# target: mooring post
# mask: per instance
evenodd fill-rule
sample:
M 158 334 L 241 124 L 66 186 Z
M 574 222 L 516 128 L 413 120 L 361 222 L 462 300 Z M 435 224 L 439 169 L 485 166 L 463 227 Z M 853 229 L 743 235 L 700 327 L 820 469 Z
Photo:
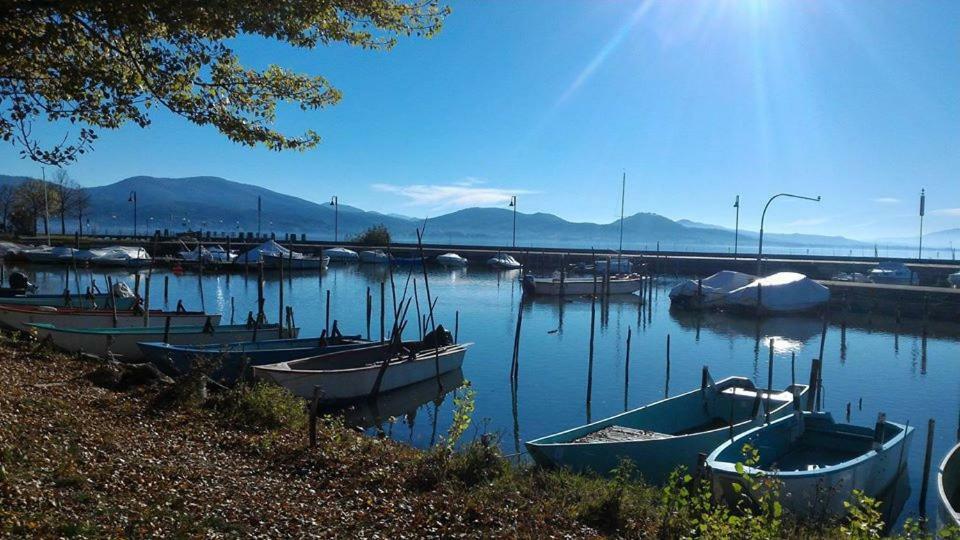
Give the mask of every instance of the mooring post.
M 791 384 L 792 386 L 796 385 L 796 381 L 795 376 L 796 376 L 795 367 L 795 360 L 796 356 L 795 351 L 791 353 Z
M 325 329 L 328 335 L 330 331 L 330 299 L 331 293 L 328 288 L 326 291 L 326 306 Z
M 669 395 L 669 385 L 671 368 L 670 347 L 671 342 L 671 338 L 670 334 L 667 334 L 666 341 L 666 368 L 665 387 L 664 398 L 667 398 Z
M 110 276 L 107 276 L 108 293 L 108 297 L 111 305 L 112 311 L 112 319 L 113 327 L 116 328 L 118 324 L 116 301 L 116 296 L 114 290 L 112 279 Z
M 771 399 L 773 379 L 774 348 L 774 339 L 770 338 L 769 343 L 768 377 L 767 392 L 765 402 L 765 422 L 769 424 L 770 420 L 771 406 Z
M 264 297 L 264 270 L 263 261 L 261 260 L 258 264 L 258 277 L 257 282 L 258 302 L 258 306 L 257 327 L 265 322 L 264 305 L 265 302 Z
M 279 258 L 279 266 L 278 299 L 279 306 L 278 307 L 278 326 L 279 330 L 278 339 L 283 339 L 284 315 L 284 268 L 282 254 Z
M 455 318 L 454 339 L 454 344 L 458 343 L 459 320 L 459 310 L 455 310 Z
M 384 342 L 385 332 L 385 282 L 381 280 L 380 287 L 380 342 Z
M 594 270 L 593 277 L 593 293 L 591 296 L 591 309 L 590 332 L 589 344 L 588 365 L 587 395 L 586 400 L 588 408 L 591 404 L 592 396 L 593 364 L 594 352 L 595 324 L 597 285 L 597 274 Z
M 807 411 L 814 411 L 817 401 L 817 394 L 819 393 L 820 373 L 822 362 L 819 358 L 814 358 L 811 363 L 810 376 L 808 390 L 807 403 L 806 407 Z
M 144 316 L 143 314 L 144 327 L 149 327 L 150 303 L 150 288 L 151 276 L 149 273 L 145 278 L 145 283 L 144 290 L 145 288 L 144 303 Z
M 164 290 L 163 295 L 165 307 L 168 302 L 169 279 L 169 275 L 165 275 L 164 278 Z
M 372 301 L 371 290 L 369 286 L 366 289 L 366 337 L 369 342 L 370 340 L 371 323 L 372 309 Z
M 234 324 L 235 304 L 235 299 L 232 295 L 230 298 L 230 324 L 232 325 Z
M 927 490 L 928 488 L 932 455 L 935 426 L 935 420 L 932 418 L 928 420 L 928 428 L 926 440 L 922 478 L 921 489 L 919 497 L 919 512 L 921 519 L 925 521 L 926 515 Z
M 169 342 L 169 334 L 171 321 L 171 317 L 168 315 L 165 319 L 163 339 L 164 344 Z
M 626 411 L 628 407 L 628 392 L 629 386 L 630 364 L 631 341 L 632 337 L 632 328 L 628 326 L 628 334 L 626 340 L 625 362 L 624 397 L 624 410 Z
M 517 322 L 515 331 L 513 352 L 511 368 L 511 380 L 515 382 L 518 380 L 519 364 L 519 350 L 520 336 L 523 314 L 523 303 L 522 300 L 519 304 L 517 316 Z

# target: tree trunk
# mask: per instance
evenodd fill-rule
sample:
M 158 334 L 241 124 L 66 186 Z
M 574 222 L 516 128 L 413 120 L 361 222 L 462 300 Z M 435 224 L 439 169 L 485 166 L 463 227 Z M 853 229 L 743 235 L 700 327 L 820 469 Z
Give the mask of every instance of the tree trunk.
M 65 226 L 65 211 L 62 210 L 60 213 L 61 235 L 65 236 L 66 235 Z
M 44 217 L 43 221 L 44 225 L 44 235 L 48 235 L 49 233 L 49 222 L 48 217 L 46 213 L 44 213 Z
M 83 217 L 82 210 L 81 208 L 78 212 L 78 226 L 79 236 L 83 237 Z

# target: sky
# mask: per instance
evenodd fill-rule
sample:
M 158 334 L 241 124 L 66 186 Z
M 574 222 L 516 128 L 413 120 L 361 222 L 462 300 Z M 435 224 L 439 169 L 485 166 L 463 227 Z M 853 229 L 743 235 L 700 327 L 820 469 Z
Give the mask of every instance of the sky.
M 159 111 L 148 129 L 131 126 L 102 133 L 93 151 L 68 168 L 71 175 L 85 185 L 107 184 L 136 174 L 169 177 L 214 175 L 322 202 L 337 194 L 341 203 L 365 209 L 422 217 L 472 206 L 506 206 L 515 194 L 520 212 L 549 212 L 573 221 L 611 222 L 619 218 L 621 174 L 627 173 L 626 213 L 646 212 L 733 227 L 735 196 L 741 196 L 740 227 L 757 229 L 766 198 L 781 192 L 823 197 L 820 203 L 780 198 L 772 204 L 765 222 L 767 231 L 838 235 L 861 239 L 916 236 L 920 189 L 927 191 L 925 232 L 960 227 L 960 3 L 953 0 L 817 0 L 493 1 L 455 3 L 441 33 L 433 39 L 404 38 L 392 52 L 373 52 L 337 45 L 305 52 L 259 38 L 243 37 L 233 43 L 242 60 L 255 68 L 276 64 L 325 77 L 344 94 L 341 104 L 315 112 L 282 106 L 276 127 L 293 135 L 312 128 L 325 139 L 314 151 L 277 153 L 233 144 L 210 127 L 198 127 Z M 0 173 L 39 175 L 39 165 L 20 159 L 17 148 L 0 144 Z M 52 142 L 63 137 L 58 126 L 36 126 L 35 131 Z

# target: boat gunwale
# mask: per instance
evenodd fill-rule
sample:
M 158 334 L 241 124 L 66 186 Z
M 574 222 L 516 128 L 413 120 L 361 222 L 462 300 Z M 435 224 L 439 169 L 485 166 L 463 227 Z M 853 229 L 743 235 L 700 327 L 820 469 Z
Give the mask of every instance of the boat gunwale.
M 576 447 L 592 445 L 621 444 L 642 444 L 666 441 L 682 440 L 730 429 L 729 425 L 709 430 L 701 431 L 679 435 L 671 435 L 667 438 L 632 441 L 602 441 L 580 442 L 571 441 L 563 442 L 539 442 L 545 439 L 560 436 L 575 431 L 610 421 L 672 400 L 676 400 L 702 391 L 702 388 L 698 388 L 672 397 L 665 398 L 606 418 L 527 441 L 525 444 L 540 448 Z M 737 376 L 730 376 L 714 383 L 718 392 L 731 388 L 740 388 L 758 391 L 762 395 L 767 389 L 758 388 L 749 378 Z M 769 411 L 773 414 L 793 403 L 792 399 Z M 753 417 L 732 425 L 735 428 L 754 422 L 757 417 Z M 804 396 L 809 389 L 808 385 L 796 384 L 791 385 L 802 390 L 799 396 Z M 746 382 L 751 386 L 734 386 L 732 382 Z
M 944 475 L 948 462 L 954 460 L 958 460 L 958 471 L 960 471 L 960 442 L 959 442 L 949 450 L 937 469 L 937 479 L 936 484 L 939 498 L 941 503 L 949 513 L 949 517 L 951 517 L 956 525 L 960 525 L 960 508 L 953 506 L 953 503 L 948 496 L 945 488 Z M 956 489 L 960 490 L 960 477 L 957 484 Z
M 380 369 L 382 362 L 372 364 L 354 368 L 334 369 L 316 369 L 312 370 L 302 369 L 295 369 L 276 367 L 294 362 L 301 362 L 318 358 L 327 355 L 321 354 L 316 356 L 258 366 L 254 366 L 253 369 L 271 373 L 296 374 L 300 375 L 307 374 L 343 374 Z M 397 362 L 392 362 L 387 366 L 392 367 L 452 354 L 461 350 L 465 352 L 468 347 L 473 346 L 473 342 L 454 344 L 435 349 L 429 349 L 429 352 L 417 353 L 412 361 L 407 357 Z M 384 345 L 380 342 L 371 347 L 363 347 L 350 350 L 349 352 L 354 353 Z M 337 354 L 348 351 L 336 351 L 327 354 Z
M 860 465 L 883 452 L 887 451 L 899 444 L 905 443 L 905 438 L 913 432 L 915 428 L 907 425 L 885 420 L 885 424 L 900 428 L 900 433 L 883 443 L 879 449 L 871 448 L 851 459 L 835 464 L 811 470 L 774 471 L 743 465 L 743 472 L 752 476 L 774 476 L 778 478 L 800 479 L 831 475 Z M 779 422 L 785 422 L 793 419 L 793 415 L 789 415 L 746 431 L 729 440 L 725 441 L 711 452 L 706 461 L 708 468 L 713 472 L 718 472 L 724 476 L 733 475 L 739 478 L 740 474 L 736 469 L 736 463 L 731 463 L 727 461 L 718 461 L 717 457 L 728 447 L 736 444 L 753 433 Z M 834 421 L 834 426 L 849 425 L 838 423 Z M 829 416 L 832 421 L 832 413 L 821 413 Z
M 205 333 L 203 325 L 180 326 L 170 326 L 168 330 L 162 326 L 156 326 L 144 327 L 140 326 L 124 327 L 78 328 L 62 328 L 50 323 L 24 323 L 28 326 L 44 331 L 88 335 L 107 335 L 130 336 L 138 334 L 161 335 L 165 333 L 174 334 L 201 334 L 206 333 L 211 335 L 250 332 L 254 331 L 254 327 L 245 327 L 245 325 L 226 325 L 214 326 L 212 331 Z M 276 324 L 271 324 L 258 327 L 256 331 L 277 331 L 280 327 Z

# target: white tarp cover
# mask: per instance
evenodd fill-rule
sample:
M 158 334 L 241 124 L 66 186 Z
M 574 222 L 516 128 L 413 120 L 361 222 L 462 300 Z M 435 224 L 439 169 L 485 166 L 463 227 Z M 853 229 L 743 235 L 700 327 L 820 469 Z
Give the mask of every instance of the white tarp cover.
M 734 271 L 725 270 L 716 273 L 702 280 L 702 300 L 705 305 L 722 301 L 726 294 L 736 289 L 746 286 L 756 280 L 756 276 Z M 669 294 L 670 300 L 689 298 L 695 298 L 698 293 L 698 282 L 694 280 L 686 280 L 672 288 Z
M 791 312 L 812 309 L 828 301 L 830 297 L 830 292 L 828 288 L 800 273 L 788 272 L 780 272 L 756 280 L 749 284 L 731 291 L 723 298 L 726 305 L 756 307 L 758 299 L 758 292 L 764 309 L 772 312 Z M 757 291 L 758 287 L 762 287 L 762 291 Z
M 242 263 L 259 263 L 264 254 L 269 255 L 289 257 L 290 251 L 271 239 L 239 256 L 236 260 Z
M 324 249 L 322 255 L 329 256 L 331 261 L 356 261 L 359 257 L 355 251 L 346 248 L 336 247 L 338 248 Z

